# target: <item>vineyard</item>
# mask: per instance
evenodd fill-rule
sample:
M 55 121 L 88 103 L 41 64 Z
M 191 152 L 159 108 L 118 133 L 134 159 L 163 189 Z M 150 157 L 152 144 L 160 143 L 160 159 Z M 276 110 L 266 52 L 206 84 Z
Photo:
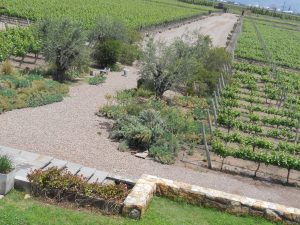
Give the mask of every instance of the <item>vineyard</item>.
M 40 46 L 39 42 L 34 36 L 31 29 L 29 28 L 20 28 L 16 29 L 12 28 L 10 28 L 3 32 L 0 32 L 0 62 L 5 60 L 6 59 L 10 56 L 23 57 L 25 57 L 27 53 L 29 53 L 38 54 L 40 50 Z
M 298 69 L 300 69 L 300 44 L 300 32 L 292 28 L 286 29 L 286 27 L 280 27 L 276 26 L 272 23 L 266 22 L 260 22 L 256 23 L 258 28 L 259 29 L 270 52 L 272 52 L 274 64 L 275 63 L 278 65 Z M 260 45 L 256 33 L 255 28 L 250 20 L 246 19 L 243 26 L 243 31 L 240 36 L 237 47 L 236 52 L 236 56 L 242 58 L 261 61 L 266 62 L 263 50 Z
M 175 20 L 186 18 L 206 12 L 212 8 L 204 6 L 193 5 L 173 0 L 156 0 L 158 1 L 147 0 L 143 1 L 139 0 L 120 0 L 116 1 L 96 0 L 86 0 L 83 5 L 81 0 L 53 0 L 49 1 L 45 0 L 30 0 L 26 1 L 20 0 L 13 1 L 9 0 L 0 0 L 0 13 L 5 14 L 10 16 L 14 16 L 36 20 L 48 18 L 50 16 L 57 19 L 68 18 L 81 24 L 86 28 L 91 28 L 99 16 L 107 16 L 117 18 L 123 21 L 129 26 L 133 28 L 140 28 L 146 26 L 159 24 Z
M 288 169 L 289 175 L 291 169 L 300 171 L 300 150 L 299 137 L 300 105 L 300 78 L 298 74 L 289 73 L 282 71 L 278 71 L 275 76 L 271 68 L 254 66 L 250 64 L 235 63 L 235 72 L 233 81 L 229 86 L 225 87 L 216 99 L 215 104 L 218 108 L 217 112 L 217 122 L 218 126 L 213 135 L 212 146 L 213 152 L 224 158 L 231 156 L 232 157 L 256 162 L 258 165 L 256 173 L 262 163 Z

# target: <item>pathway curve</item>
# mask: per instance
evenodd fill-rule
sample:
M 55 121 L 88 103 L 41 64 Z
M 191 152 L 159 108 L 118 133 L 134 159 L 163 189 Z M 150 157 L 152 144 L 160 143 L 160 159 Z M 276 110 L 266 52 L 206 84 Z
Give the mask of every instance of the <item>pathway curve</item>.
M 56 158 L 70 161 L 130 178 L 137 178 L 144 173 L 195 184 L 201 186 L 272 202 L 278 203 L 300 208 L 300 189 L 256 181 L 250 178 L 241 177 L 207 170 L 196 171 L 174 165 L 173 166 L 163 165 L 149 160 L 145 160 L 137 158 L 128 153 L 119 152 L 117 149 L 118 144 L 108 139 L 107 127 L 111 126 L 111 121 L 104 118 L 99 118 L 95 114 L 100 105 L 106 104 L 105 94 L 114 94 L 118 90 L 136 87 L 136 82 L 138 77 L 136 68 L 130 68 L 129 77 L 124 77 L 119 73 L 111 73 L 108 77 L 107 81 L 101 86 L 91 86 L 84 84 L 72 87 L 70 91 L 70 97 L 65 98 L 64 102 L 56 103 L 36 108 L 30 108 L 11 111 L 0 115 L 0 145 L 7 146 L 42 154 L 49 155 Z

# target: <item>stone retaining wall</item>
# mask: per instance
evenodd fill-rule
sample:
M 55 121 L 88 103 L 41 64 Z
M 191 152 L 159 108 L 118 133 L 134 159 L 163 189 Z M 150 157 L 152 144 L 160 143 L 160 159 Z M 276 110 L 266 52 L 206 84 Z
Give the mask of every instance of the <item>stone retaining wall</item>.
M 300 224 L 300 209 L 285 206 L 273 203 L 258 200 L 238 195 L 229 194 L 224 192 L 202 187 L 156 177 L 149 175 L 143 175 L 124 202 L 123 215 L 132 218 L 139 218 L 143 216 L 153 195 L 155 194 L 177 200 L 181 200 L 193 204 L 203 206 L 216 208 L 237 215 L 249 215 L 262 217 L 274 222 L 282 222 L 286 224 Z

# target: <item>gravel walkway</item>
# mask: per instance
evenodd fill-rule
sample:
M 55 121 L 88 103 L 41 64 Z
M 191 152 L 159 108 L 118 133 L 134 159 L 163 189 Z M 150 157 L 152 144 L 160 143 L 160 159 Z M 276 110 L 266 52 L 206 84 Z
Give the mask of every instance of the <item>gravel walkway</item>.
M 122 153 L 117 150 L 118 143 L 113 142 L 108 139 L 108 134 L 107 130 L 111 125 L 111 121 L 95 116 L 95 113 L 98 109 L 100 105 L 106 104 L 105 94 L 113 94 L 118 90 L 136 87 L 137 76 L 137 70 L 134 68 L 130 68 L 129 77 L 122 77 L 120 73 L 111 73 L 108 78 L 106 83 L 101 86 L 90 86 L 86 84 L 79 85 L 71 88 L 70 95 L 62 102 L 35 108 L 30 108 L 12 111 L 0 115 L 0 145 L 6 146 L 48 155 L 61 159 L 71 161 L 130 178 L 137 178 L 144 173 L 182 181 L 231 193 L 243 195 L 267 201 L 279 203 L 300 208 L 300 189 L 256 181 L 250 178 L 230 175 L 206 170 L 196 171 L 174 165 L 172 166 L 163 165 L 149 160 L 145 160 L 137 158 L 128 153 Z
M 212 39 L 212 45 L 219 47 L 226 47 L 227 37 L 229 33 L 233 28 L 234 25 L 237 21 L 237 16 L 233 14 L 227 13 L 228 14 L 216 15 L 212 16 L 204 19 L 193 22 L 168 30 L 164 30 L 163 32 L 154 34 L 154 40 L 161 40 L 170 44 L 176 37 L 180 37 L 188 32 L 198 31 L 200 33 L 204 35 L 209 35 Z

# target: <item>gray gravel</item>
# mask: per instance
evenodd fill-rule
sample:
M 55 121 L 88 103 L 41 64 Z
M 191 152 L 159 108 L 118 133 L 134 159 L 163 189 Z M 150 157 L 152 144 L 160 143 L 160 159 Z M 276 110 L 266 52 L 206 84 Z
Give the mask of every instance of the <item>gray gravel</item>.
M 144 173 L 160 176 L 166 178 L 173 179 L 215 189 L 268 201 L 284 204 L 289 206 L 300 207 L 300 190 L 296 188 L 288 187 L 261 182 L 248 178 L 220 173 L 203 169 L 196 171 L 175 165 L 171 166 L 163 165 L 149 160 L 145 160 L 137 158 L 128 153 L 122 153 L 117 150 L 118 143 L 113 142 L 108 139 L 108 135 L 107 128 L 110 127 L 112 122 L 106 119 L 97 117 L 95 113 L 101 105 L 106 105 L 105 94 L 113 94 L 118 90 L 136 87 L 136 81 L 138 76 L 136 68 L 130 68 L 129 77 L 122 77 L 120 73 L 111 73 L 108 78 L 105 84 L 101 86 L 90 86 L 86 84 L 79 85 L 71 88 L 70 95 L 62 102 L 35 108 L 30 108 L 12 111 L 0 115 L 0 145 L 17 148 L 42 154 L 46 154 L 57 158 L 82 164 L 112 173 L 133 179 L 136 179 Z M 101 131 L 101 135 L 97 134 Z

